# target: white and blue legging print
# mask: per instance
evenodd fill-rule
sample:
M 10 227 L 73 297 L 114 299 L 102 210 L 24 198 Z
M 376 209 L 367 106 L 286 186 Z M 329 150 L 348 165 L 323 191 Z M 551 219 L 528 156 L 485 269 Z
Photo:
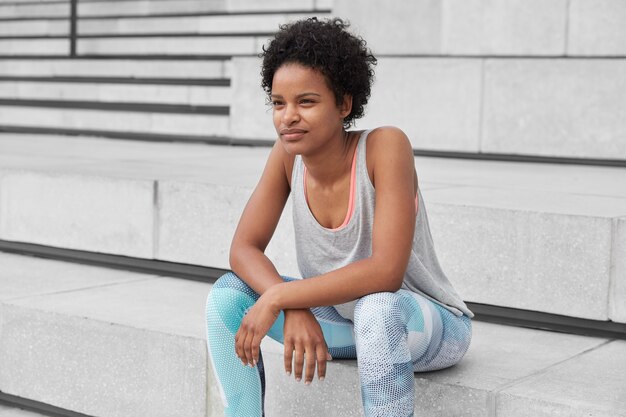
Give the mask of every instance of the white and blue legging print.
M 311 308 L 321 326 L 329 351 L 333 358 L 342 359 L 357 358 L 365 416 L 401 417 L 414 415 L 414 372 L 436 370 L 454 365 L 463 357 L 471 341 L 471 320 L 466 316 L 457 317 L 446 309 L 417 294 L 402 289 L 394 293 L 387 292 L 370 294 L 360 299 L 355 306 L 354 323 L 344 318 L 332 307 Z M 236 355 L 234 337 L 245 314 L 260 296 L 233 273 L 228 273 L 217 280 L 208 296 L 206 307 L 207 333 L 209 357 L 219 380 L 226 416 L 247 417 L 262 416 L 265 384 L 262 356 L 255 368 L 245 367 Z M 283 343 L 284 316 L 282 312 L 267 334 L 276 341 Z M 287 282 L 293 278 L 282 277 Z

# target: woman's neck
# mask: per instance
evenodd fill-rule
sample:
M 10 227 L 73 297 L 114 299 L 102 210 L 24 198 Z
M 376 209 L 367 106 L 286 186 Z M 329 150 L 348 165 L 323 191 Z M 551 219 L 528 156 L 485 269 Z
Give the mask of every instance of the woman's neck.
M 352 163 L 354 147 L 355 146 L 354 132 L 342 131 L 343 138 L 334 140 L 324 150 L 313 155 L 306 156 L 302 155 L 302 159 L 307 169 L 307 175 L 314 178 L 317 183 L 321 185 L 331 185 L 342 179 L 350 171 Z

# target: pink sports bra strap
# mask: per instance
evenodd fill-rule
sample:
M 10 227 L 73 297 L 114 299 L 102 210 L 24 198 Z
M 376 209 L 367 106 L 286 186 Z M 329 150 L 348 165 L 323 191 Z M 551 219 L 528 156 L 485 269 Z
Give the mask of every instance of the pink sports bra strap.
M 335 231 L 339 230 L 347 225 L 351 218 L 354 210 L 354 206 L 356 183 L 356 161 L 357 153 L 355 148 L 354 154 L 351 167 L 350 188 L 349 200 L 348 207 L 346 215 L 342 224 L 336 228 L 328 230 Z M 307 169 L 305 164 L 303 171 L 303 183 L 305 200 L 308 206 L 309 204 L 306 183 L 307 173 Z

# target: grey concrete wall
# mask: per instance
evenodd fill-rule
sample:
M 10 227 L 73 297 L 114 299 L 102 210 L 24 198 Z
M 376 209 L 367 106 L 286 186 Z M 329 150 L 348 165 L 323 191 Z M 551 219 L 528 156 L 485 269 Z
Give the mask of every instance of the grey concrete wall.
M 384 3 L 366 0 L 335 0 L 332 14 L 350 20 L 352 31 L 364 37 L 379 60 L 371 100 L 357 128 L 366 128 L 391 124 L 399 126 L 407 132 L 415 149 L 446 151 L 626 160 L 626 3 L 616 0 L 506 0 L 494 1 L 472 0 L 403 0 Z M 233 59 L 233 99 L 229 134 L 235 139 L 255 139 L 272 140 L 275 136 L 260 87 L 259 60 L 252 56 Z

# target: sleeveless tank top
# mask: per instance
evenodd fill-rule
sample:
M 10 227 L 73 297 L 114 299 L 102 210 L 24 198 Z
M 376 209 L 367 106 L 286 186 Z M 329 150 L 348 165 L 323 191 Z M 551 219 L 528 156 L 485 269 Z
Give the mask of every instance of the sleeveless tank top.
M 293 218 L 297 261 L 301 275 L 305 279 L 326 273 L 371 256 L 372 246 L 372 237 L 375 203 L 375 190 L 368 173 L 366 159 L 366 143 L 369 130 L 360 135 L 356 149 L 356 158 L 353 212 L 347 223 L 336 229 L 329 229 L 322 226 L 313 215 L 307 203 L 304 186 L 304 164 L 300 155 L 296 155 L 292 173 Z M 466 315 L 470 317 L 475 316 L 458 295 L 443 271 L 437 259 L 422 197 L 418 188 L 418 206 L 412 249 L 403 282 L 402 288 L 417 293 L 447 309 L 457 316 Z M 334 306 L 342 317 L 353 320 L 356 300 Z

